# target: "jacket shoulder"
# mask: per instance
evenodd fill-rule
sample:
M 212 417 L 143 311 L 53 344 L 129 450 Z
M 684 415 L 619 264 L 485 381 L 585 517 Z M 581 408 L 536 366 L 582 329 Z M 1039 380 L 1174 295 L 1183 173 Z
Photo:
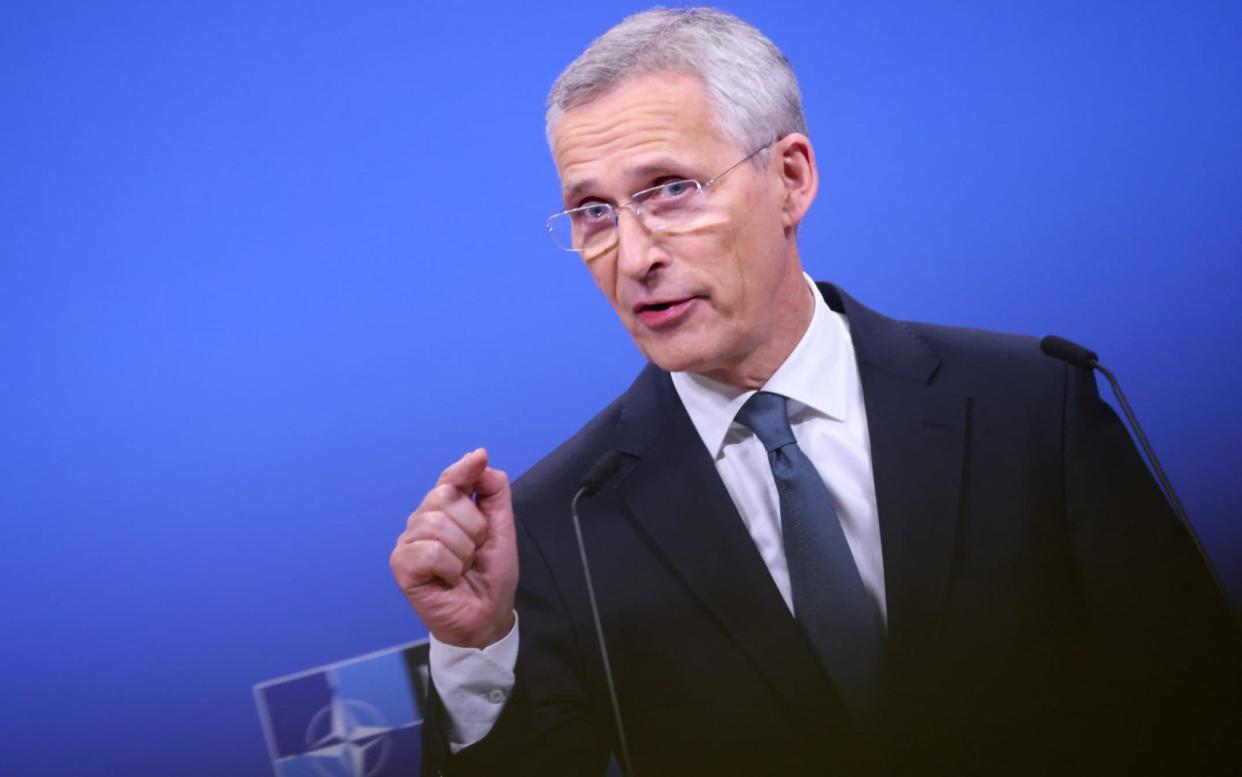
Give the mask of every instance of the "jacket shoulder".
M 1005 333 L 975 328 L 908 322 L 901 323 L 941 359 L 935 378 L 937 383 L 974 396 L 999 396 L 1028 401 L 1055 398 L 1059 401 L 1064 390 L 1067 365 L 1041 352 L 1038 339 L 1031 336 Z
M 960 393 L 976 397 L 996 394 L 1026 401 L 1035 396 L 1047 400 L 1049 391 L 1062 392 L 1065 382 L 1066 364 L 1041 353 L 1038 338 L 977 328 L 908 321 L 888 317 L 863 305 L 832 283 L 820 283 L 819 288 L 830 308 L 847 316 L 858 359 L 911 379 L 925 380 Z

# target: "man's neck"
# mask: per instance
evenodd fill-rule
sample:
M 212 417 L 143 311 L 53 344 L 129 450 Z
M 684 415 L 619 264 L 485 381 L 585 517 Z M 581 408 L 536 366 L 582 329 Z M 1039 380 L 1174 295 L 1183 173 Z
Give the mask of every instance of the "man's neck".
M 798 269 L 791 281 L 797 286 L 780 295 L 772 304 L 782 306 L 782 312 L 789 311 L 786 315 L 778 315 L 771 337 L 748 355 L 746 359 L 738 364 L 700 373 L 713 380 L 747 390 L 760 389 L 787 359 L 809 328 L 815 309 L 815 297 L 802 271 Z M 793 300 L 792 304 L 782 305 L 781 299 Z

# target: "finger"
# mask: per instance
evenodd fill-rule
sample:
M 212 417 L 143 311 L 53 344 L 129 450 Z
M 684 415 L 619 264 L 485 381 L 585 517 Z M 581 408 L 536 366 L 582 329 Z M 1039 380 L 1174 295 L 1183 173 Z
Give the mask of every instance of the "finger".
M 475 482 L 487 466 L 488 458 L 487 451 L 481 447 L 466 454 L 460 459 L 447 467 L 441 474 L 437 481 L 437 485 L 449 484 L 455 487 L 468 495 L 473 491 Z
M 407 529 L 412 528 L 424 513 L 441 512 L 452 518 L 473 541 L 476 546 L 483 543 L 487 533 L 487 520 L 471 498 L 455 486 L 445 483 L 435 487 L 429 491 L 418 508 L 407 520 Z
M 465 496 L 461 497 L 447 504 L 443 510 L 471 540 L 474 546 L 479 546 L 486 540 L 488 532 L 488 520 L 475 502 Z
M 412 543 L 427 540 L 440 542 L 462 561 L 463 567 L 467 569 L 472 565 L 476 544 L 455 520 L 444 513 L 436 511 L 423 514 L 398 540 L 402 543 Z
M 424 540 L 399 545 L 395 548 L 390 561 L 401 588 L 410 588 L 425 584 L 433 579 L 439 579 L 450 587 L 456 585 L 462 578 L 465 569 L 460 559 L 439 542 L 432 540 Z

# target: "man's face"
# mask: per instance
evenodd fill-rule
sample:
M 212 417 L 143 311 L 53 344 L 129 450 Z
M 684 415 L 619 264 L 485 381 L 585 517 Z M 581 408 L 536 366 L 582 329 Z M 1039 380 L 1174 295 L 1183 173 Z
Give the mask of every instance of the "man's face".
M 778 160 L 769 159 L 762 171 L 750 163 L 743 164 L 704 192 L 705 212 L 685 225 L 654 233 L 637 221 L 629 208 L 619 211 L 619 239 L 615 247 L 587 261 L 588 268 L 643 354 L 663 369 L 729 376 L 749 370 L 784 320 L 795 314 L 807 293 L 789 231 L 782 219 L 783 188 Z M 671 179 L 688 178 L 706 182 L 755 150 L 736 146 L 715 129 L 707 91 L 698 77 L 662 74 L 635 78 L 599 98 L 566 111 L 557 125 L 553 146 L 567 209 L 598 201 L 626 205 L 634 193 Z

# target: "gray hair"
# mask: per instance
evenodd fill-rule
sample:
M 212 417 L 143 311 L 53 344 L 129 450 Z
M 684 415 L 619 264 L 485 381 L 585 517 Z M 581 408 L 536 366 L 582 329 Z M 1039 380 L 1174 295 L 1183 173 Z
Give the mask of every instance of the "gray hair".
M 716 114 L 714 118 L 719 132 L 747 152 L 792 132 L 807 133 L 797 80 L 784 54 L 755 27 L 721 10 L 701 7 L 684 9 L 655 8 L 628 17 L 599 37 L 559 76 L 549 93 L 546 121 L 547 140 L 551 147 L 557 124 L 565 110 L 600 97 L 634 76 L 663 72 L 687 73 L 703 80 Z

